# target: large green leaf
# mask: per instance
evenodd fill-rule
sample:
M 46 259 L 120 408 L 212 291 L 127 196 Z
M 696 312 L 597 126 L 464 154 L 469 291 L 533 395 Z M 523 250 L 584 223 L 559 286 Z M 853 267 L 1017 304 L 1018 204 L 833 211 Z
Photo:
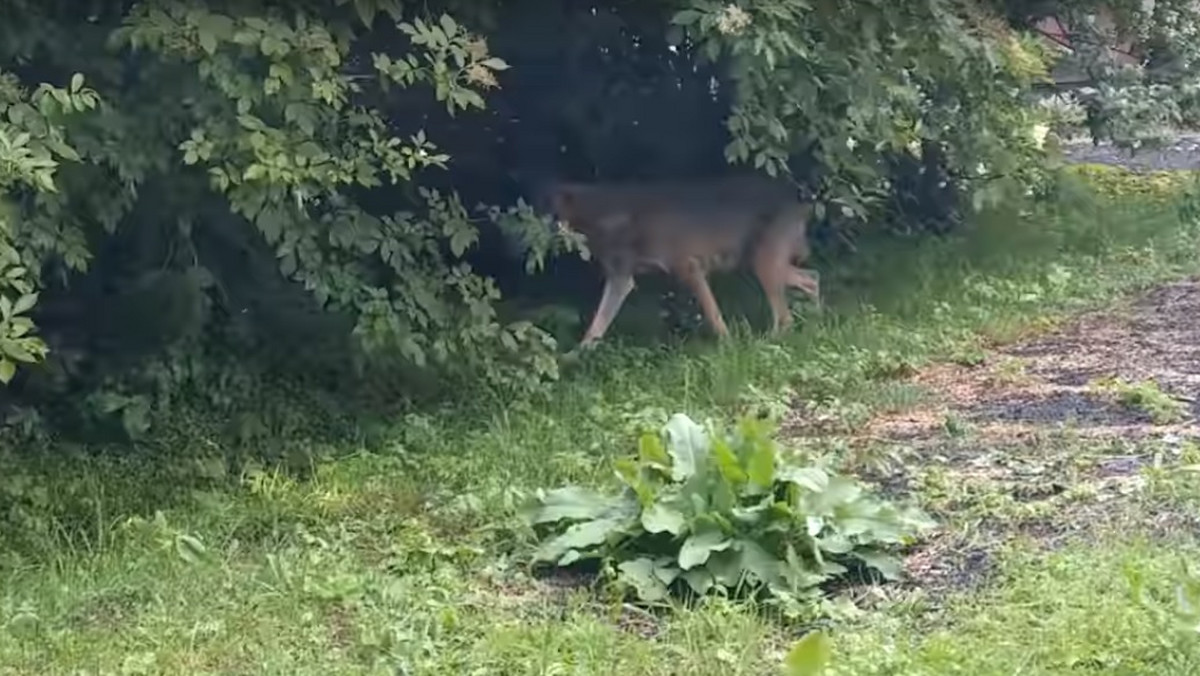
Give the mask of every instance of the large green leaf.
M 843 533 L 839 531 L 835 531 L 816 539 L 817 546 L 823 551 L 832 554 L 844 554 L 854 550 L 854 543 Z
M 639 461 L 652 468 L 669 472 L 672 463 L 671 458 L 664 447 L 661 436 L 648 431 L 639 438 Z
M 529 518 L 532 524 L 550 523 L 565 519 L 577 521 L 595 519 L 617 509 L 621 501 L 578 486 L 568 486 L 545 492 L 530 511 Z
M 663 502 L 658 502 L 642 513 L 641 519 L 642 527 L 649 533 L 661 533 L 665 532 L 675 535 L 680 535 L 683 531 L 686 520 L 683 513 L 671 505 Z
M 625 530 L 629 525 L 628 518 L 618 517 L 616 518 L 603 518 L 576 524 L 568 528 L 560 535 L 546 542 L 540 547 L 535 555 L 537 561 L 558 561 L 569 551 L 575 549 L 583 549 L 602 544 L 613 534 Z
M 730 548 L 712 553 L 704 567 L 712 576 L 716 583 L 728 588 L 733 588 L 741 582 L 743 572 L 741 565 L 741 553 Z
M 752 574 L 760 581 L 769 586 L 781 584 L 783 572 L 783 562 L 765 549 L 756 541 L 748 539 L 739 539 L 736 548 L 740 555 L 740 564 L 743 570 Z
M 824 489 L 810 496 L 810 508 L 819 513 L 825 513 L 837 507 L 851 503 L 858 499 L 863 493 L 863 487 L 853 479 L 845 476 L 831 476 Z
M 656 564 L 649 558 L 643 557 L 624 562 L 618 565 L 618 579 L 632 587 L 641 601 L 648 602 L 655 602 L 663 600 L 668 596 L 669 591 L 667 586 L 656 573 Z
M 655 487 L 645 479 L 645 474 L 641 466 L 631 458 L 621 458 L 614 462 L 614 471 L 620 479 L 635 495 L 639 504 L 644 508 L 652 504 L 655 499 Z
M 667 451 L 672 459 L 672 479 L 676 481 L 685 481 L 703 470 L 707 462 L 710 450 L 710 439 L 705 429 L 685 415 L 680 413 L 672 416 L 663 430 L 667 440 Z
M 713 476 L 711 472 L 707 484 L 710 492 L 709 497 L 709 504 L 714 513 L 721 516 L 723 520 L 727 522 L 724 516 L 730 514 L 738 507 L 739 497 L 734 491 L 734 487 L 720 476 Z
M 829 475 L 819 468 L 811 467 L 788 467 L 777 471 L 777 478 L 781 481 L 790 483 L 806 491 L 817 492 L 824 491 L 829 482 Z
M 746 507 L 738 507 L 730 510 L 732 521 L 746 528 L 752 528 L 761 525 L 773 515 L 771 499 L 768 497 L 761 500 L 757 503 Z M 786 527 L 791 527 L 785 520 L 782 525 Z
M 701 567 L 682 572 L 682 577 L 692 590 L 695 593 L 699 596 L 707 594 L 712 588 L 716 582 L 711 572 L 705 567 Z
M 766 492 L 773 488 L 775 480 L 775 473 L 776 451 L 773 443 L 765 439 L 755 439 L 747 460 L 747 473 L 750 484 L 756 487 L 759 492 Z
M 819 585 L 828 579 L 828 575 L 823 570 L 815 569 L 812 563 L 802 558 L 790 543 L 786 549 L 783 565 L 783 573 L 793 589 L 806 589 Z
M 745 483 L 748 479 L 747 473 L 741 466 L 739 459 L 730 447 L 727 441 L 723 439 L 713 440 L 712 455 L 724 480 L 736 487 Z
M 667 556 L 656 558 L 654 565 L 654 574 L 663 584 L 668 585 L 672 584 L 683 572 L 677 565 L 673 557 Z
M 853 553 L 854 556 L 878 571 L 888 580 L 895 580 L 900 578 L 903 573 L 903 566 L 901 561 L 896 557 L 883 552 L 867 550 L 858 550 Z
M 705 563 L 712 552 L 726 550 L 733 542 L 722 532 L 715 530 L 706 530 L 689 536 L 683 543 L 678 554 L 679 566 L 685 570 L 689 570 Z

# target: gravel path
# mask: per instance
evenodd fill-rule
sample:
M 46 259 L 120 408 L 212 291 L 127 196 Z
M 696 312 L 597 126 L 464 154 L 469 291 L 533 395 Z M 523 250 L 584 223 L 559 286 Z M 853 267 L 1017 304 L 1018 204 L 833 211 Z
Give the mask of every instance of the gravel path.
M 1200 133 L 1180 134 L 1173 143 L 1161 149 L 1141 151 L 1132 155 L 1126 151 L 1115 148 L 1109 143 L 1094 145 L 1090 140 L 1072 141 L 1065 145 L 1064 154 L 1069 162 L 1094 163 L 1116 166 L 1121 166 L 1140 171 L 1191 169 L 1200 168 Z

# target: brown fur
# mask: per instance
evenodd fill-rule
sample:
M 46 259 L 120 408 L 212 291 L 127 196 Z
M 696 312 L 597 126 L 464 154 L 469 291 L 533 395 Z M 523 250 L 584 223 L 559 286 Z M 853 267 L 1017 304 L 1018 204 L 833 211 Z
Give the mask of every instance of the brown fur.
M 773 331 L 789 328 L 793 320 L 786 302 L 786 287 L 800 288 L 820 303 L 819 281 L 815 272 L 793 266 L 794 260 L 801 264 L 810 255 L 805 232 L 813 205 L 799 202 L 791 184 L 758 176 L 737 176 L 699 181 L 634 184 L 559 184 L 550 191 L 550 205 L 556 217 L 570 228 L 582 234 L 604 270 L 606 282 L 596 313 L 582 340 L 583 347 L 593 344 L 603 336 L 634 285 L 634 276 L 657 268 L 675 275 L 696 295 L 708 324 L 722 338 L 729 333 L 707 279 L 710 272 L 747 265 L 753 269 L 767 297 L 774 318 Z

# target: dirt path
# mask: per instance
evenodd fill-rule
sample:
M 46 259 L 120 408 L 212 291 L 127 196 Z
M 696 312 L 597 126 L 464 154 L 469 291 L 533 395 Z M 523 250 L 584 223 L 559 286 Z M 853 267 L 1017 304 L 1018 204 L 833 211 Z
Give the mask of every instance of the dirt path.
M 1052 548 L 1072 539 L 1089 537 L 1100 529 L 1135 529 L 1142 534 L 1159 535 L 1200 531 L 1200 515 L 1162 497 L 1162 490 L 1147 485 L 1156 468 L 1200 462 L 1194 443 L 1200 442 L 1200 279 L 1164 285 L 1113 308 L 1083 315 L 1042 336 L 991 350 L 974 364 L 936 364 L 907 380 L 927 393 L 927 401 L 909 410 L 881 415 L 832 441 L 843 444 L 854 472 L 900 494 L 915 494 L 946 527 L 908 557 L 909 582 L 936 593 L 975 584 L 988 576 L 995 553 L 1016 539 L 1034 540 L 1036 546 Z M 785 427 L 794 438 L 831 441 L 799 411 Z
M 1200 438 L 1200 280 L 1191 280 L 1160 287 L 1123 306 L 1082 316 L 1054 333 L 993 351 L 981 365 L 942 364 L 914 377 L 914 382 L 939 395 L 940 405 L 875 419 L 864 432 L 870 436 L 922 444 L 960 421 L 991 441 L 998 442 L 1051 432 L 1073 431 L 1080 437 L 1142 441 L 1157 438 Z
M 1094 163 L 1121 166 L 1138 171 L 1184 169 L 1193 169 L 1200 168 L 1200 134 L 1192 133 L 1179 134 L 1170 144 L 1151 150 L 1144 150 L 1132 155 L 1107 143 L 1096 145 L 1087 139 L 1073 140 L 1063 146 L 1063 151 L 1068 161 Z

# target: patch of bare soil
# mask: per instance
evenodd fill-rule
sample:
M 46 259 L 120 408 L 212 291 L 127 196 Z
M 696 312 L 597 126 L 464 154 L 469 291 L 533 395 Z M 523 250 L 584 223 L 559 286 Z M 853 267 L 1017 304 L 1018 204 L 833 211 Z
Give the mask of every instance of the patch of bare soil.
M 980 436 L 992 442 L 1015 441 L 1042 433 L 1049 429 L 1067 429 L 1087 438 L 1142 440 L 1166 436 L 1200 438 L 1200 404 L 1196 395 L 1200 390 L 1200 280 L 1189 280 L 1157 288 L 1124 307 L 1087 314 L 1051 334 L 996 350 L 981 366 L 941 364 L 916 376 L 913 381 L 939 396 L 938 406 L 875 418 L 862 433 L 873 437 L 906 441 L 921 445 L 945 436 L 945 426 L 959 420 L 966 423 Z M 1155 424 L 1146 409 L 1122 404 L 1095 383 L 1106 378 L 1117 378 L 1130 383 L 1152 380 L 1160 391 L 1188 405 L 1185 419 L 1171 425 Z
M 1145 468 L 1179 452 L 1183 443 L 1200 437 L 1200 279 L 1164 285 L 1114 309 L 1083 315 L 1052 332 L 992 351 L 980 365 L 939 364 L 917 374 L 909 381 L 933 394 L 931 402 L 911 410 L 878 416 L 845 439 L 851 448 L 904 449 L 904 460 L 877 477 L 886 489 L 916 490 L 934 513 L 954 520 L 957 525 L 911 553 L 907 562 L 912 582 L 928 589 L 962 587 L 986 575 L 994 547 L 1018 537 L 1031 538 L 1046 548 L 1100 530 L 1131 528 L 1129 502 L 1141 499 Z M 1154 382 L 1149 387 L 1176 410 L 1178 419 L 1165 424 L 1153 416 L 1152 406 L 1121 401 L 1115 392 L 1097 385 L 1115 378 L 1128 383 Z M 1141 511 L 1136 527 L 1148 533 L 1179 532 L 1183 515 L 1156 508 Z M 802 436 L 808 423 L 800 414 L 785 427 Z

